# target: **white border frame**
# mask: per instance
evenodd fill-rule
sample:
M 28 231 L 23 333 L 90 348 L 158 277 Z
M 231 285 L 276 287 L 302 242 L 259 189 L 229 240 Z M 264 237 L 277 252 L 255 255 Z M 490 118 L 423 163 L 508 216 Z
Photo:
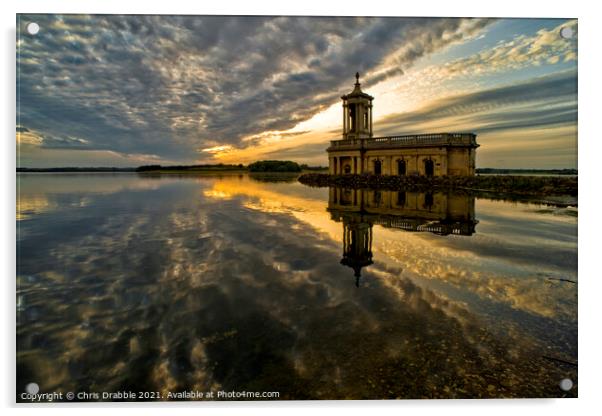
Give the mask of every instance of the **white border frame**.
M 5 87 L 0 112 L 4 125 L 2 182 L 3 195 L 2 212 L 3 228 L 2 249 L 4 314 L 1 348 L 2 372 L 0 383 L 4 406 L 12 413 L 27 413 L 62 414 L 71 412 L 106 415 L 107 409 L 116 414 L 130 414 L 134 408 L 144 408 L 143 414 L 188 413 L 197 415 L 201 412 L 219 413 L 244 410 L 253 414 L 305 414 L 310 411 L 331 414 L 342 410 L 347 414 L 363 414 L 376 409 L 379 413 L 395 414 L 406 413 L 468 415 L 472 414 L 505 415 L 516 411 L 564 416 L 569 413 L 590 414 L 599 407 L 600 347 L 600 285 L 599 266 L 595 261 L 597 250 L 596 238 L 601 235 L 597 211 L 598 170 L 602 139 L 598 129 L 600 86 L 600 31 L 602 26 L 593 1 L 584 2 L 551 0 L 537 3 L 518 0 L 506 0 L 494 2 L 463 0 L 441 1 L 397 2 L 382 0 L 336 0 L 332 1 L 308 0 L 289 2 L 270 0 L 237 1 L 221 0 L 210 3 L 180 0 L 162 2 L 110 0 L 85 2 L 73 0 L 22 0 L 17 4 L 2 3 L 3 38 L 2 43 L 2 83 Z M 386 401 L 366 401 L 258 402 L 143 403 L 24 405 L 15 405 L 15 202 L 15 77 L 15 13 L 97 13 L 120 14 L 209 14 L 426 16 L 515 17 L 562 17 L 579 18 L 579 167 L 581 190 L 579 197 L 579 276 L 579 399 L 561 399 Z

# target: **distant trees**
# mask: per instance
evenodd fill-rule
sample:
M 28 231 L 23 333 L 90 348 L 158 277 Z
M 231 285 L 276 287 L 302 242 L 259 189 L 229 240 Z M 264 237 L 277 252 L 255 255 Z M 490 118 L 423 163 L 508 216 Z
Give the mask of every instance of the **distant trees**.
M 19 172 L 66 172 L 75 173 L 98 172 L 132 172 L 136 169 L 132 167 L 129 168 L 109 167 L 61 167 L 41 168 L 37 168 L 17 167 L 16 171 Z
M 273 173 L 284 172 L 300 172 L 304 170 L 323 170 L 328 169 L 318 166 L 313 167 L 305 164 L 301 165 L 295 162 L 286 160 L 263 160 L 252 163 L 245 167 L 243 164 L 225 164 L 221 163 L 217 164 L 189 165 L 144 165 L 136 168 L 136 172 L 157 172 L 180 171 L 197 171 L 201 172 L 220 171 L 234 171 L 247 170 L 250 172 L 269 172 Z
M 136 169 L 137 172 L 170 171 L 217 171 L 240 170 L 244 170 L 244 165 L 240 164 L 236 165 L 232 164 L 226 164 L 221 163 L 217 164 L 188 165 L 169 165 L 165 166 L 159 165 L 144 165 L 137 168 Z
M 295 162 L 291 161 L 267 160 L 262 161 L 258 161 L 253 163 L 248 166 L 248 170 L 251 172 L 301 172 L 302 169 L 300 165 Z
M 301 164 L 301 169 L 304 171 L 326 171 L 329 169 L 326 165 L 326 167 L 322 166 L 310 166 L 306 164 Z
M 162 169 L 161 165 L 142 165 L 144 166 L 140 166 L 135 170 L 138 172 L 153 171 Z

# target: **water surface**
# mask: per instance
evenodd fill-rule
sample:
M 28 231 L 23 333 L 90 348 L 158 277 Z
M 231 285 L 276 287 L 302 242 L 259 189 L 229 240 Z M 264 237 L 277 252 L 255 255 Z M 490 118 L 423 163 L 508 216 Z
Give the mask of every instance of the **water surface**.
M 479 199 L 461 195 L 313 188 L 295 182 L 260 180 L 242 174 L 219 177 L 169 176 L 153 177 L 124 174 L 18 174 L 17 246 L 17 391 L 33 380 L 44 391 L 279 391 L 281 399 L 334 399 L 532 397 L 576 396 L 576 387 L 567 394 L 557 384 L 567 376 L 577 383 L 577 209 Z

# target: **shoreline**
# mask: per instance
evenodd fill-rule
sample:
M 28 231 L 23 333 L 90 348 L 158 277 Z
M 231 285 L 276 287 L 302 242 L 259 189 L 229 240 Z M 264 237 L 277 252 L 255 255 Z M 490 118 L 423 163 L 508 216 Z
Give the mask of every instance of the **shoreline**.
M 377 175 L 366 174 L 358 175 L 336 175 L 316 173 L 307 173 L 299 176 L 298 181 L 306 186 L 317 187 L 338 187 L 356 189 L 371 189 L 378 190 L 458 193 L 493 199 L 507 199 L 519 201 L 532 202 L 558 206 L 577 206 L 578 184 L 578 177 L 556 176 L 494 175 L 463 177 L 453 177 L 449 176 L 437 177 Z

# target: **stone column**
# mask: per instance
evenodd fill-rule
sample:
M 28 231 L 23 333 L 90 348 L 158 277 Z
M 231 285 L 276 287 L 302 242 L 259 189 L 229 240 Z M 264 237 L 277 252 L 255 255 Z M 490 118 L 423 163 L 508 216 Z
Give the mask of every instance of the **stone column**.
M 447 175 L 447 161 L 448 157 L 447 153 L 447 149 L 446 148 L 443 155 L 441 158 L 440 174 L 443 175 Z
M 370 114 L 369 112 L 370 118 L 370 137 L 372 137 L 372 103 L 370 103 Z
M 366 122 L 367 121 L 367 117 L 365 118 L 365 114 L 367 116 L 366 112 L 367 112 L 367 107 L 366 109 L 364 105 L 361 105 L 360 111 L 361 115 L 361 128 L 363 133 L 366 133 L 368 129 L 368 127 L 367 122 L 365 123 L 364 121 L 366 118 Z
M 347 104 L 344 104 L 343 107 L 343 132 L 344 136 L 346 134 L 348 130 L 347 126 L 348 118 L 348 108 Z

